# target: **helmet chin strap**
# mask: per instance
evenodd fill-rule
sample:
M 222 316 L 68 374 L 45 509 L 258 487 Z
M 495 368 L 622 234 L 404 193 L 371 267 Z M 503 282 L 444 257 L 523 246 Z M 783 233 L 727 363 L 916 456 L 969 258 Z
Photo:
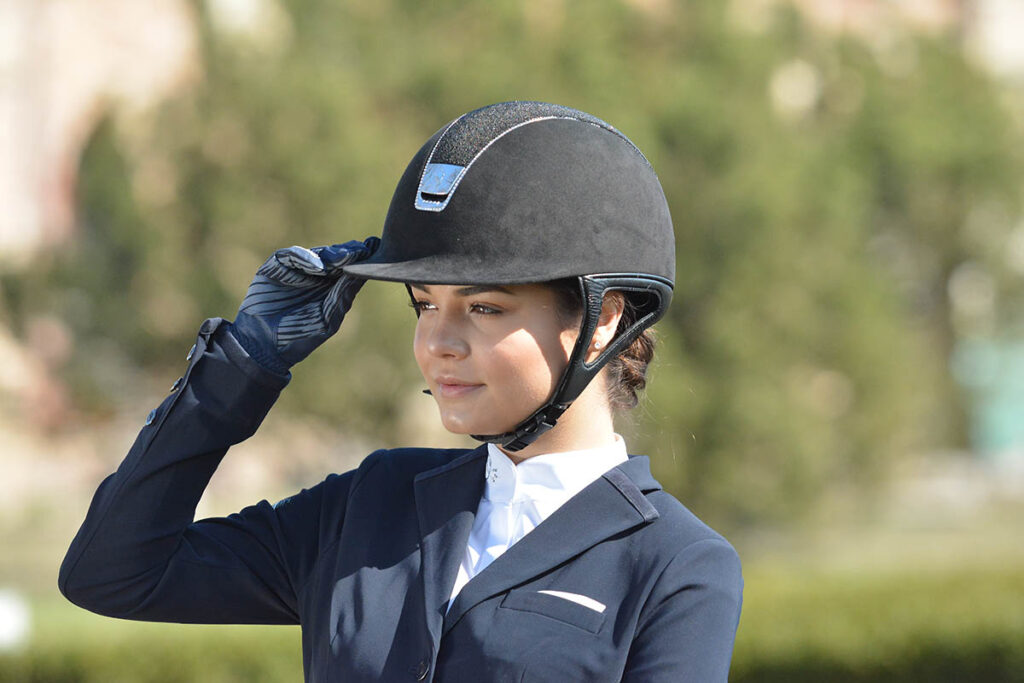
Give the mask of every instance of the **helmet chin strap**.
M 663 316 L 671 298 L 672 286 L 669 281 L 647 275 L 627 274 L 607 274 L 578 277 L 584 306 L 580 331 L 566 369 L 549 400 L 509 432 L 491 435 L 470 435 L 476 440 L 499 444 L 507 452 L 517 452 L 527 447 L 556 425 L 557 421 L 610 359 L 617 356 L 647 328 Z M 594 361 L 588 363 L 585 358 L 598 325 L 605 294 L 610 291 L 622 291 L 654 296 L 656 305 L 643 308 L 643 314 L 628 328 L 620 332 Z

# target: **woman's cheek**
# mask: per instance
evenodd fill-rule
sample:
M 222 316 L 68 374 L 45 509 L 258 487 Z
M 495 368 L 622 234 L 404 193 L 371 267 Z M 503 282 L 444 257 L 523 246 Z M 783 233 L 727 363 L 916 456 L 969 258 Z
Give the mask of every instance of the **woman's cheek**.
M 499 370 L 501 378 L 498 395 L 502 397 L 506 413 L 518 421 L 526 418 L 546 400 L 553 389 L 551 375 L 542 358 L 504 358 Z

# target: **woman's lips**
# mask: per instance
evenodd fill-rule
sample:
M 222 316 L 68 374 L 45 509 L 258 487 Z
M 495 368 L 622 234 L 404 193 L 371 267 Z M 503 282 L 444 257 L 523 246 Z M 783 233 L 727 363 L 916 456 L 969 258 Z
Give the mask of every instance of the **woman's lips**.
M 480 384 L 472 384 L 449 379 L 440 379 L 437 381 L 438 395 L 443 398 L 461 398 L 471 393 L 484 385 Z

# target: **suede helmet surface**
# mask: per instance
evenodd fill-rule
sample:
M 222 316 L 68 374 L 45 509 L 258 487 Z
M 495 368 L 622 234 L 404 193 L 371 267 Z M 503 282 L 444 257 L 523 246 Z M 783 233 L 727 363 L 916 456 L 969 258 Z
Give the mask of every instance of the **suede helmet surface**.
M 381 248 L 369 259 L 346 268 L 346 272 L 365 278 L 429 284 L 511 284 L 547 281 L 572 276 L 605 273 L 647 274 L 673 283 L 675 259 L 674 236 L 667 203 L 655 172 L 640 151 L 622 134 L 600 119 L 567 107 L 537 102 L 508 102 L 481 108 L 456 119 L 434 134 L 415 155 L 397 184 L 383 228 Z

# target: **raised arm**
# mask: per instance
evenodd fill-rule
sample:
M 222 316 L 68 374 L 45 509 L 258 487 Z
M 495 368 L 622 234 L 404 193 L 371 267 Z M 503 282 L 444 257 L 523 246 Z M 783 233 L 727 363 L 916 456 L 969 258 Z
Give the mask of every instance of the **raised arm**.
M 228 448 L 252 435 L 290 379 L 287 369 L 336 331 L 361 282 L 340 275 L 338 246 L 311 251 L 305 280 L 286 256 L 298 248 L 278 251 L 260 270 L 233 325 L 217 317 L 204 322 L 189 357 L 188 369 L 159 407 L 152 411 L 124 461 L 100 486 L 60 569 L 59 588 L 70 601 L 101 614 L 142 620 L 219 623 L 293 623 L 299 620 L 297 596 L 319 549 L 321 499 L 328 494 L 336 504 L 346 496 L 353 474 L 335 476 L 275 508 L 264 501 L 226 518 L 193 521 L 196 506 L 208 482 Z M 272 291 L 273 279 L 307 282 L 304 291 Z M 316 301 L 323 315 L 319 325 L 310 304 Z M 372 246 L 358 250 L 358 255 L 370 253 Z

